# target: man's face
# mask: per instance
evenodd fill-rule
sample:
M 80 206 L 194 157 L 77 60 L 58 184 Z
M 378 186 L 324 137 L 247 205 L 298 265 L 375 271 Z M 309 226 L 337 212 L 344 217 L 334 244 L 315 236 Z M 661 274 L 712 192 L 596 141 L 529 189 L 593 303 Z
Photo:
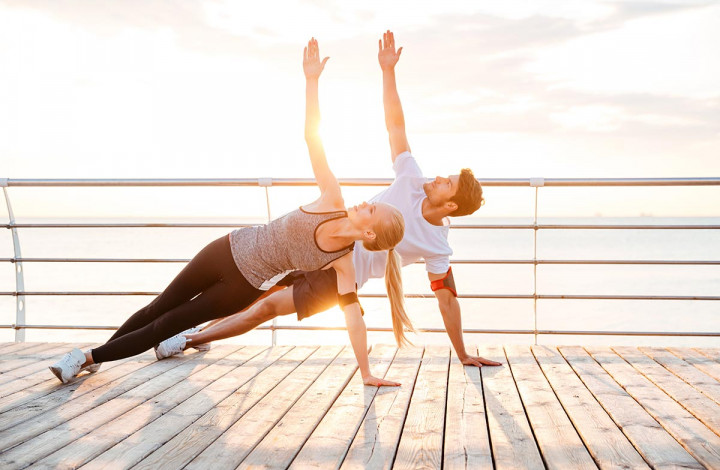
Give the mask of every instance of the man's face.
M 452 175 L 448 177 L 437 176 L 432 182 L 425 183 L 423 186 L 424 191 L 431 204 L 435 206 L 439 206 L 444 204 L 457 194 L 459 179 L 459 175 Z

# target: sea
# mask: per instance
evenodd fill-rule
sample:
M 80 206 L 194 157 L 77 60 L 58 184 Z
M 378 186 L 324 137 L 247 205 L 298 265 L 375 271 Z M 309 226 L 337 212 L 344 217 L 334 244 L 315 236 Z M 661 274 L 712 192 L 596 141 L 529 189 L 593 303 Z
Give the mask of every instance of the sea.
M 477 224 L 477 229 L 451 229 L 452 259 L 463 260 L 632 260 L 689 260 L 720 261 L 720 230 L 624 230 L 608 229 L 538 230 L 536 240 L 532 229 L 482 229 L 488 225 L 513 225 L 533 223 L 530 218 L 469 218 L 457 219 L 454 224 Z M 720 265 L 570 265 L 494 264 L 455 264 L 453 269 L 459 294 L 528 295 L 597 295 L 720 296 Z M 604 300 L 460 299 L 463 328 L 473 329 L 585 331 L 720 332 L 720 300 Z M 189 259 L 209 242 L 232 230 L 228 228 L 18 228 L 23 258 L 160 258 Z M 26 292 L 82 292 L 161 291 L 183 267 L 181 262 L 167 263 L 25 262 L 23 266 Z M 25 297 L 26 323 L 34 325 L 86 325 L 116 327 L 153 298 L 149 296 L 82 296 L 46 295 Z M 638 345 L 720 347 L 720 337 L 595 336 L 466 333 L 466 345 L 518 343 L 604 345 Z M 427 298 L 407 298 L 406 304 L 415 328 L 443 328 L 443 320 L 429 286 L 422 263 L 403 268 L 404 290 L 410 294 L 425 294 Z M 539 218 L 538 224 L 641 224 L 720 225 L 720 217 L 569 217 Z M 111 335 L 111 330 L 28 329 L 25 341 L 102 342 Z M 348 342 L 346 331 L 278 330 L 275 335 L 276 344 L 343 344 Z M 362 299 L 367 327 L 391 327 L 389 308 L 386 298 Z M 344 326 L 344 316 L 337 307 L 300 322 L 292 315 L 277 318 L 277 325 Z M 15 324 L 16 298 L 10 295 L 0 295 L 0 325 Z M 0 263 L 0 293 L 15 292 L 14 264 L 4 261 Z M 422 332 L 409 335 L 413 344 L 450 344 L 445 332 Z M 269 345 L 273 339 L 270 330 L 249 332 L 228 342 Z M 14 257 L 11 230 L 0 231 L 0 260 Z M 146 222 L 138 219 L 99 219 L 75 218 L 64 223 L 123 222 Z M 368 332 L 369 343 L 393 343 L 391 332 Z M 384 293 L 382 280 L 370 280 L 359 293 Z M 0 329 L 0 341 L 13 341 L 15 332 L 7 328 Z M 24 223 L 49 223 L 58 221 L 49 217 L 19 220 Z M 223 219 L 172 219 L 176 222 L 227 222 Z M 232 219 L 237 223 L 254 223 L 250 220 Z

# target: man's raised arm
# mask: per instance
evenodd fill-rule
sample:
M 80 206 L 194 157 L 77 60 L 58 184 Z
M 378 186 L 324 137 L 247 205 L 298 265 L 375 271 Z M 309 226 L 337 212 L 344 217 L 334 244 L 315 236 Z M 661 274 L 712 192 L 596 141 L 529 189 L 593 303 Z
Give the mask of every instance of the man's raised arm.
M 386 127 L 388 131 L 393 164 L 397 155 L 410 149 L 406 136 L 405 123 L 402 107 L 397 89 L 395 74 L 395 67 L 400 57 L 402 51 L 402 47 L 396 51 L 393 33 L 389 30 L 383 34 L 383 39 L 379 41 L 379 48 L 378 59 L 383 75 L 383 99 Z

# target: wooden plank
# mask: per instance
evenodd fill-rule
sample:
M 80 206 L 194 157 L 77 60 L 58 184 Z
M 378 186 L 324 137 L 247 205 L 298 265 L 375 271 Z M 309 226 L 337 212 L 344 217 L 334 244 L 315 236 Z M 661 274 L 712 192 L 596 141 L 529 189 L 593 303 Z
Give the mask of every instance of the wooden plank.
M 545 469 L 544 464 L 534 438 L 515 383 L 502 347 L 479 347 L 480 356 L 503 363 L 500 367 L 481 367 L 484 394 L 490 437 L 496 469 Z
M 47 374 L 48 367 L 54 363 L 58 358 L 57 354 L 50 356 L 51 360 L 44 360 L 32 363 L 35 367 L 30 366 L 30 370 L 20 370 L 16 369 L 7 373 L 12 379 L 5 382 L 2 378 L 6 375 L 0 375 L 0 383 L 3 385 L 0 388 L 0 398 L 4 397 L 35 384 L 49 379 L 55 376 Z M 67 346 L 90 347 L 94 343 L 64 343 L 65 350 L 57 349 L 61 352 L 66 352 Z
M 206 429 L 210 430 L 210 423 L 232 418 L 242 407 L 250 406 L 264 396 L 265 390 L 263 386 L 271 387 L 278 383 L 306 357 L 312 352 L 314 348 L 293 348 L 289 346 L 279 346 L 265 350 L 246 363 L 236 368 L 175 408 L 126 438 L 121 440 L 124 431 L 117 426 L 113 426 L 108 441 L 118 443 L 83 466 L 83 470 L 103 468 L 128 469 L 183 432 L 203 433 L 203 427 L 193 428 L 191 425 L 200 418 L 205 418 Z M 276 363 L 280 357 L 284 359 Z
M 720 362 L 720 348 L 694 348 L 695 350 L 696 351 L 705 356 L 716 362 Z
M 402 428 L 423 354 L 423 349 L 415 347 L 405 347 L 398 350 L 386 375 L 387 379 L 402 383 L 401 387 L 383 387 L 379 388 L 372 403 L 368 403 L 369 407 L 342 463 L 342 468 L 365 469 L 389 468 L 392 464 L 398 445 Z M 305 461 L 303 466 L 296 466 L 302 468 L 311 468 L 319 459 Z M 328 446 L 332 445 L 331 441 L 327 439 Z M 304 461 L 297 461 L 298 465 Z
M 196 469 L 205 469 L 215 466 L 221 468 L 233 468 L 241 462 L 297 401 L 338 355 L 342 351 L 342 346 L 321 346 L 313 355 L 288 376 L 281 384 L 270 392 L 242 417 L 229 428 L 215 441 L 189 463 L 185 468 L 189 470 Z
M 108 401 L 85 410 L 71 418 L 66 418 L 54 426 L 43 426 L 45 432 L 18 445 L 0 455 L 0 465 L 4 468 L 22 468 L 69 444 L 76 439 L 90 432 L 96 428 L 151 399 L 155 400 L 156 396 L 179 382 L 188 380 L 191 375 L 204 369 L 217 360 L 239 348 L 239 346 L 225 346 L 214 348 L 204 355 L 187 354 L 183 358 L 183 363 L 145 380 L 139 385 Z M 46 415 L 40 415 L 46 422 L 50 420 Z
M 7 373 L 15 369 L 31 364 L 36 363 L 40 360 L 45 360 L 57 356 L 62 351 L 67 352 L 71 349 L 67 349 L 68 345 L 61 343 L 42 343 L 24 350 L 20 353 L 5 356 L 3 361 L 0 361 L 0 383 L 9 381 L 5 377 Z
M 3 391 L 6 387 L 11 393 L 0 398 L 0 414 L 29 401 L 36 400 L 49 394 L 55 393 L 53 402 L 59 402 L 66 401 L 71 395 L 74 399 L 92 389 L 90 385 L 85 385 L 84 381 L 90 378 L 87 373 L 82 373 L 75 379 L 60 388 L 56 377 L 46 369 L 45 369 L 3 385 Z M 147 354 L 141 356 L 103 364 L 100 370 L 104 377 L 111 377 L 116 378 L 128 373 L 118 375 L 114 372 L 108 372 L 113 368 L 131 362 L 141 362 L 134 366 L 133 370 L 142 365 L 146 365 L 156 360 L 154 355 Z M 38 407 L 41 402 L 35 402 L 34 406 Z
M 608 414 L 650 466 L 654 468 L 670 468 L 675 467 L 700 469 L 704 467 L 699 463 L 641 406 L 581 347 L 570 347 L 562 346 L 558 349 L 585 385 L 592 393 Z
M 509 367 L 516 384 L 544 462 L 549 469 L 575 468 L 580 469 L 597 469 L 597 467 L 542 372 L 530 349 L 530 345 L 514 345 L 505 347 Z
M 668 350 L 682 359 L 691 364 L 698 369 L 717 380 L 720 381 L 720 364 L 714 361 L 707 356 L 691 348 L 669 347 Z
M 487 425 L 480 368 L 473 366 L 464 366 L 455 355 L 451 355 L 450 369 L 448 383 L 444 452 L 443 453 L 443 469 L 447 470 L 464 469 L 493 469 L 491 449 Z M 476 353 L 477 347 L 465 347 L 472 354 Z
M 194 415 L 194 421 L 137 464 L 136 468 L 183 467 L 220 436 L 257 403 L 265 397 L 268 392 L 285 383 L 285 379 L 315 351 L 317 347 L 297 347 L 279 359 L 272 367 L 261 373 L 201 416 Z M 128 468 L 125 455 L 118 455 L 115 460 L 104 464 L 112 467 Z M 94 459 L 90 464 L 96 463 Z
M 7 395 L 6 389 L 12 388 L 6 386 L 10 383 L 18 379 L 42 370 L 47 371 L 48 367 L 58 361 L 63 354 L 74 348 L 84 348 L 94 343 L 66 343 L 35 353 L 29 357 L 7 362 L 13 364 L 12 368 L 8 368 L 0 374 L 0 396 Z
M 17 342 L 7 347 L 1 352 L 0 357 L 3 361 L 17 358 L 24 355 L 30 355 L 37 351 L 62 344 L 63 343 L 34 342 Z
M 667 369 L 704 394 L 720 405 L 720 382 L 719 382 L 670 352 L 666 348 L 652 347 L 641 347 L 640 350 Z
M 440 469 L 442 465 L 443 439 L 445 420 L 446 396 L 449 367 L 450 352 L 448 346 L 426 346 L 425 353 L 415 385 L 411 401 L 403 428 L 393 468 L 401 469 L 432 468 Z
M 213 350 L 205 354 L 203 360 L 217 359 L 217 361 L 200 370 L 151 399 L 137 406 L 120 416 L 98 427 L 80 438 L 73 428 L 74 440 L 49 456 L 33 464 L 33 468 L 58 469 L 73 469 L 78 467 L 154 421 L 197 393 L 203 392 L 205 388 L 266 349 L 268 347 L 250 346 L 230 353 L 226 356 L 212 357 Z
M 594 460 L 601 469 L 629 468 L 638 469 L 650 468 L 640 455 L 612 420 L 568 364 L 555 348 L 544 346 L 533 346 L 532 351 L 544 374 L 564 409 Z
M 0 343 L 0 358 L 2 358 L 2 355 L 4 351 L 8 348 L 17 344 L 19 343 L 14 342 L 4 342 Z
M 614 347 L 613 350 L 632 366 L 679 404 L 714 432 L 720 436 L 720 406 L 715 402 L 637 349 L 633 347 Z
M 69 396 L 63 391 L 71 388 L 66 385 L 57 385 L 59 393 L 48 395 L 40 399 L 5 412 L 0 415 L 0 451 L 16 445 L 34 437 L 78 415 L 95 408 L 130 390 L 143 384 L 149 380 L 186 362 L 189 355 L 149 363 L 127 363 L 126 366 L 134 366 L 137 371 L 109 382 L 109 374 L 93 374 L 82 384 L 91 389 L 79 397 Z M 64 396 L 71 399 L 66 402 L 57 399 Z M 117 372 L 124 366 L 119 366 L 111 371 Z
M 355 435 L 375 397 L 379 387 L 370 387 L 363 384 L 362 377 L 358 369 L 327 413 L 316 427 L 289 467 L 294 469 L 317 468 L 338 468 L 342 462 Z M 397 351 L 396 346 L 386 345 L 374 345 L 369 355 L 372 374 L 377 377 L 384 377 Z
M 716 435 L 689 413 L 673 399 L 661 391 L 648 379 L 634 370 L 632 366 L 608 348 L 591 347 L 587 349 L 596 361 L 640 404 L 697 460 L 704 465 L 713 468 L 720 468 L 720 436 Z
M 323 418 L 358 369 L 357 362 L 351 346 L 346 346 L 342 351 L 312 384 L 289 410 L 247 456 L 237 468 L 245 468 L 286 469 L 293 460 L 317 425 Z

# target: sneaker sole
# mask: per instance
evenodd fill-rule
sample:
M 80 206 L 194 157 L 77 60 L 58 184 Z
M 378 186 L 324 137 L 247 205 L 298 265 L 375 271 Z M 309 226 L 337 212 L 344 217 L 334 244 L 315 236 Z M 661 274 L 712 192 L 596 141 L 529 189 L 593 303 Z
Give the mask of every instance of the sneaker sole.
M 62 377 L 62 372 L 61 368 L 52 366 L 49 367 L 49 368 L 54 375 L 63 383 L 67 383 L 67 381 L 63 380 Z

